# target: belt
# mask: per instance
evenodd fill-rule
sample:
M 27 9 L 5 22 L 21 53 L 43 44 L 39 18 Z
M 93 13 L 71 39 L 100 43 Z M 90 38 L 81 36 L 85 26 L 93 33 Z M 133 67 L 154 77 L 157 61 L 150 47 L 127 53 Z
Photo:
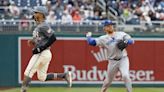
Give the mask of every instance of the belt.
M 116 59 L 118 58 L 114 58 L 113 60 L 118 61 L 122 59 L 120 58 Z
M 121 60 L 123 58 L 127 57 L 128 56 L 124 56 L 120 58 L 114 58 L 109 60 L 112 60 L 118 61 Z
M 114 58 L 109 60 L 113 60 L 118 61 L 122 59 L 123 58 Z

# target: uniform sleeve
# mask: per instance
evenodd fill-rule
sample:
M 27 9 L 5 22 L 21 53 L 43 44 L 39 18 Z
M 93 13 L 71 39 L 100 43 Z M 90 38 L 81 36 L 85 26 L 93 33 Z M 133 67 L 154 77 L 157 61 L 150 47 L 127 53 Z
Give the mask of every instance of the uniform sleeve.
M 134 44 L 134 41 L 130 35 L 126 33 L 124 33 L 123 40 L 127 41 L 128 44 Z
M 46 25 L 38 27 L 40 28 L 39 32 L 42 40 L 42 44 L 39 46 L 44 49 L 45 49 L 50 46 L 56 41 L 56 37 L 53 30 L 48 26 Z
M 123 41 L 124 40 L 132 39 L 130 35 L 126 33 L 124 33 L 123 37 Z
M 45 25 L 46 26 L 43 26 L 39 27 L 39 31 L 40 30 L 39 32 L 41 33 L 39 34 L 49 38 L 54 32 L 50 27 Z
M 95 39 L 96 43 L 96 46 L 104 46 L 104 40 L 102 36 L 99 37 Z

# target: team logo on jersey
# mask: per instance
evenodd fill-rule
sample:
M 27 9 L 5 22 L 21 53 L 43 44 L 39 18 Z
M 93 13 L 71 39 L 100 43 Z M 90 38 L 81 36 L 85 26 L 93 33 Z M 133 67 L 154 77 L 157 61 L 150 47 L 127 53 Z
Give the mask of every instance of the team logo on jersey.
M 100 62 L 108 60 L 107 57 L 108 59 L 107 54 L 107 49 L 100 47 L 98 48 L 100 48 L 98 52 L 94 52 L 93 49 L 91 52 L 97 61 L 98 62 Z
M 35 30 L 33 32 L 33 37 L 39 37 L 39 32 Z

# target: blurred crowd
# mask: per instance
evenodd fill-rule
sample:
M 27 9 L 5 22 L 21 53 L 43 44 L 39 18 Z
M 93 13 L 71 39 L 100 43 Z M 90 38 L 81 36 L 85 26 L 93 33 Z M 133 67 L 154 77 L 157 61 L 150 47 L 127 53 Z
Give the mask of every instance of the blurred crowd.
M 109 18 L 110 18 L 109 12 L 113 13 L 107 8 L 111 7 L 116 11 L 117 11 L 119 19 L 123 21 L 124 23 L 129 24 L 139 24 L 142 20 L 147 22 L 149 24 L 147 25 L 152 25 L 151 21 L 163 21 L 164 19 L 164 0 L 0 0 L 0 18 L 3 19 L 17 19 L 28 20 L 32 19 L 32 16 L 30 12 L 32 7 L 33 8 L 36 6 L 42 5 L 47 7 L 49 12 L 49 14 L 47 14 L 47 21 L 52 24 L 56 23 L 56 21 L 59 21 L 65 24 L 76 23 L 93 20 L 105 20 Z M 104 7 L 106 8 L 104 9 L 98 5 L 99 1 L 103 2 L 105 3 Z
M 141 22 L 139 21 L 145 21 L 150 25 L 152 25 L 151 21 L 163 21 L 164 19 L 164 0 L 125 0 L 123 1 L 118 2 L 114 1 L 109 1 L 109 4 L 108 5 L 112 7 L 117 11 L 119 16 L 127 23 L 125 24 L 137 24 Z

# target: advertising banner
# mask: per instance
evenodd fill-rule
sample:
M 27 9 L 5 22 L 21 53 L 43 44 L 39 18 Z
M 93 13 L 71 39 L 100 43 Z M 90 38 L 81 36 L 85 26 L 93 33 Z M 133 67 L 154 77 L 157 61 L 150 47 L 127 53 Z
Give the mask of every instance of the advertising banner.
M 48 72 L 62 73 L 64 72 L 71 71 L 73 75 L 73 83 L 76 84 L 101 84 L 106 77 L 107 77 L 107 73 L 106 71 L 108 62 L 107 60 L 106 49 L 101 47 L 97 47 L 89 46 L 87 43 L 85 38 L 67 38 L 63 37 L 65 38 L 59 38 L 51 48 L 51 51 L 53 56 L 50 64 L 48 70 Z M 130 77 L 132 80 L 134 84 L 151 84 L 153 83 L 164 84 L 164 67 L 163 69 L 164 63 L 164 39 L 139 38 L 135 40 L 135 44 L 127 47 L 127 49 L 130 62 Z M 21 83 L 23 79 L 24 72 L 30 59 L 32 55 L 32 48 L 27 46 L 27 40 L 31 39 L 32 38 L 24 37 L 20 37 L 19 40 L 19 45 L 18 49 L 19 51 L 18 55 L 19 61 L 19 67 L 18 71 L 19 77 L 19 83 Z M 32 83 L 54 84 L 61 84 L 65 83 L 65 81 L 60 79 L 52 81 L 44 82 L 40 82 L 37 78 L 36 74 L 34 75 Z M 113 83 L 116 84 L 121 84 L 123 83 L 120 72 L 118 72 L 114 79 Z

